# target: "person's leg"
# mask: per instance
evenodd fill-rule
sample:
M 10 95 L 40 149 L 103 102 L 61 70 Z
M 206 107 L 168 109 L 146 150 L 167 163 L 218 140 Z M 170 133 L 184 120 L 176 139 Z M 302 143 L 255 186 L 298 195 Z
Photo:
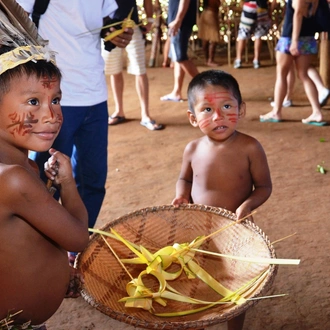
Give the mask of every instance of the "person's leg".
M 267 35 L 271 25 L 271 21 L 267 9 L 262 8 L 258 7 L 256 11 L 257 18 L 256 19 L 254 30 L 254 35 L 255 39 L 254 46 L 254 52 L 253 67 L 256 69 L 260 68 L 260 56 L 262 44 L 262 37 Z
M 90 228 L 94 227 L 96 221 L 105 195 L 105 185 L 107 174 L 107 162 L 108 128 L 107 119 L 108 115 L 107 102 L 88 107 L 83 107 L 86 114 L 84 120 L 75 137 L 75 143 L 72 156 L 72 162 L 78 190 L 88 212 L 89 220 L 88 224 Z
M 282 106 L 285 107 L 291 107 L 292 105 L 292 101 L 293 93 L 295 82 L 295 72 L 294 65 L 292 65 L 287 76 L 287 92 L 284 99 Z M 275 103 L 275 102 L 273 101 L 270 103 L 273 108 Z
M 236 47 L 236 58 L 234 62 L 234 68 L 240 68 L 241 66 L 242 55 L 246 45 L 246 41 L 251 37 L 252 29 L 254 28 L 257 17 L 257 5 L 250 2 L 247 4 L 243 4 L 238 31 Z
M 183 61 L 179 62 L 180 66 L 184 71 L 184 72 L 192 78 L 194 78 L 199 72 L 197 68 L 193 62 L 193 61 L 188 59 L 188 60 Z
M 104 58 L 105 62 L 105 69 L 106 73 L 110 75 L 110 83 L 113 97 L 115 105 L 115 111 L 109 116 L 108 121 L 108 125 L 115 125 L 121 123 L 125 121 L 125 116 L 123 106 L 123 99 L 124 81 L 122 72 L 123 68 L 123 49 L 116 47 L 110 52 L 105 52 L 102 54 Z
M 246 41 L 245 39 L 238 39 L 236 45 L 236 60 L 241 62 L 242 56 L 243 51 L 245 47 Z
M 158 124 L 150 117 L 149 108 L 149 85 L 146 67 L 145 42 L 141 31 L 139 27 L 135 27 L 133 37 L 130 43 L 126 48 L 127 53 L 128 57 L 128 61 L 127 72 L 132 75 L 135 75 L 135 81 L 136 89 L 141 109 L 141 124 L 151 130 L 158 130 L 164 127 Z
M 216 42 L 210 42 L 208 52 L 209 52 L 207 65 L 211 67 L 215 67 L 219 64 L 214 61 L 215 53 L 215 52 L 217 44 Z
M 277 61 L 276 70 L 276 79 L 274 91 L 274 105 L 272 111 L 264 115 L 260 115 L 260 121 L 263 122 L 268 122 L 266 121 L 275 122 L 280 121 L 282 116 L 281 112 L 282 108 L 283 101 L 285 97 L 287 89 L 287 76 L 293 64 L 293 58 L 291 55 L 277 51 L 276 54 L 276 63 Z
M 308 74 L 308 70 L 311 65 L 312 55 L 300 55 L 295 59 L 297 71 L 298 76 L 302 81 L 306 95 L 311 105 L 312 109 L 312 113 L 307 119 L 303 119 L 303 123 L 316 122 L 322 122 L 322 117 L 321 108 L 318 99 L 318 93 L 316 87 L 314 83 L 311 79 Z
M 254 43 L 254 56 L 253 63 L 255 68 L 259 68 L 260 64 L 260 56 L 262 44 L 262 40 L 259 36 L 258 39 L 256 36 Z
M 171 37 L 171 57 L 174 62 L 174 85 L 172 91 L 168 94 L 160 98 L 163 101 L 180 101 L 182 98 L 182 89 L 184 78 L 186 73 L 192 77 L 196 76 L 199 72 L 195 65 L 192 61 L 188 59 L 188 55 L 187 55 L 189 39 L 191 34 L 192 27 L 181 27 L 177 34 L 173 37 Z
M 330 96 L 330 90 L 324 86 L 322 79 L 319 73 L 314 66 L 310 66 L 307 71 L 308 75 L 314 83 L 317 89 L 318 93 L 318 97 L 321 107 L 325 105 L 326 104 L 328 99 Z
M 141 120 L 144 121 L 148 121 L 150 120 L 149 113 L 149 86 L 147 74 L 143 74 L 139 75 L 136 75 L 135 81 L 136 87 L 136 89 L 140 103 L 141 109 Z
M 185 76 L 185 72 L 181 66 L 179 62 L 175 62 L 174 65 L 174 85 L 173 90 L 171 94 L 180 99 L 182 98 L 181 95 L 182 88 Z
M 287 76 L 287 92 L 284 101 L 284 103 L 289 101 L 292 103 L 294 87 L 295 83 L 295 72 L 294 65 L 292 65 Z
M 116 117 L 125 117 L 123 106 L 123 98 L 124 84 L 124 80 L 122 72 L 116 74 L 112 74 L 110 77 L 110 83 L 114 100 L 115 106 L 115 110 L 111 116 L 109 118 L 109 124 L 110 124 L 114 121 Z
M 169 52 L 171 40 L 170 41 L 170 36 L 168 36 L 164 44 L 163 51 L 163 61 L 162 66 L 165 67 L 170 67 L 171 63 L 171 59 L 169 57 Z
M 209 41 L 207 40 L 202 40 L 202 49 L 204 54 L 205 60 L 205 61 L 206 66 L 209 60 Z
M 242 330 L 243 328 L 245 317 L 245 313 L 243 313 L 232 319 L 227 322 L 228 326 L 227 329 L 230 330 Z

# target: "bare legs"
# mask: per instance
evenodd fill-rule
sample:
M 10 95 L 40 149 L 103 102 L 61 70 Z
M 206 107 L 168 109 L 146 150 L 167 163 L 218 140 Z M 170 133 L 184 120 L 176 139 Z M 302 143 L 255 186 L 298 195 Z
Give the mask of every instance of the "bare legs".
M 169 53 L 170 45 L 171 41 L 170 36 L 168 36 L 164 44 L 163 53 L 163 61 L 162 66 L 165 67 L 170 67 L 171 65 L 171 59 L 169 57 Z
M 311 105 L 312 109 L 312 114 L 307 118 L 302 120 L 303 123 L 307 123 L 313 121 L 318 122 L 322 122 L 322 117 L 321 108 L 318 99 L 318 93 L 316 87 L 314 83 L 308 75 L 308 71 L 311 66 L 311 55 L 306 55 L 304 56 L 298 56 L 296 59 L 296 64 L 298 76 L 302 81 L 307 97 Z
M 260 57 L 262 42 L 261 38 L 256 38 L 254 42 L 254 57 L 253 61 L 255 62 L 255 61 L 259 62 L 260 61 Z
M 149 113 L 149 86 L 147 74 L 136 75 L 135 78 L 136 89 L 140 104 L 141 110 L 141 122 L 148 122 L 152 120 Z M 125 117 L 123 106 L 123 101 L 124 81 L 122 72 L 120 73 L 111 75 L 110 80 L 113 95 L 115 104 L 115 111 L 108 120 L 111 125 L 111 121 L 116 120 L 113 118 L 120 117 Z M 153 124 L 157 127 L 157 124 Z
M 265 115 L 260 115 L 260 121 L 280 121 L 282 117 L 281 111 L 282 109 L 282 104 L 285 97 L 288 85 L 287 84 L 287 77 L 294 63 L 295 62 L 298 75 L 302 82 L 308 99 L 312 107 L 312 114 L 307 118 L 302 120 L 303 123 L 318 122 L 322 122 L 322 115 L 320 106 L 318 100 L 318 95 L 316 87 L 314 83 L 308 75 L 308 70 L 311 64 L 311 55 L 302 55 L 295 58 L 285 53 L 277 52 L 276 55 L 277 62 L 276 73 L 276 78 L 274 94 L 274 105 L 273 110 Z
M 123 97 L 122 99 L 124 87 L 124 81 L 122 72 L 110 76 L 110 82 L 113 95 L 115 104 L 115 111 L 112 115 L 112 117 L 121 116 L 119 117 L 124 117 L 123 102 Z
M 203 40 L 203 44 L 202 46 L 204 53 L 205 59 L 205 63 L 207 66 L 214 67 L 218 66 L 218 65 L 214 60 L 216 45 L 216 43 L 205 40 Z
M 236 57 L 234 65 L 234 68 L 238 68 L 241 67 L 242 55 L 243 52 L 247 41 L 244 39 L 240 39 L 237 41 L 236 48 Z M 254 56 L 253 60 L 254 68 L 259 68 L 260 64 L 260 57 L 262 42 L 261 38 L 255 38 L 254 45 Z
M 179 62 L 175 62 L 174 65 L 174 83 L 173 90 L 168 94 L 162 97 L 161 96 L 161 100 L 178 100 L 182 99 L 182 88 L 185 75 L 186 74 L 187 74 L 193 78 L 194 77 L 199 73 L 199 71 L 191 60 L 184 60 L 186 61 Z

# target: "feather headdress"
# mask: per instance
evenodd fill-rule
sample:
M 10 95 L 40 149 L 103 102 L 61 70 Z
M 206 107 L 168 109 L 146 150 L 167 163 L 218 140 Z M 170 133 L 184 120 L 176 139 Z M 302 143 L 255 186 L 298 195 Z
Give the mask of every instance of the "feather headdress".
M 0 0 L 0 74 L 19 65 L 23 64 L 29 61 L 45 60 L 55 62 L 55 52 L 49 50 L 47 46 L 48 42 L 40 37 L 36 27 L 24 10 L 15 0 Z

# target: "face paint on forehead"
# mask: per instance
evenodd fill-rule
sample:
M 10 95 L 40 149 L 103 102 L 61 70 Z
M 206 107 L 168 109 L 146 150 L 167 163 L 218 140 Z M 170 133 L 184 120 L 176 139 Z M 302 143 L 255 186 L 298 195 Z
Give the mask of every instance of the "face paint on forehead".
M 40 80 L 44 88 L 50 89 L 54 87 L 55 83 L 57 83 L 58 79 L 56 77 L 52 77 L 50 78 L 46 76 L 45 76 L 40 79 Z
M 229 91 L 226 90 L 226 91 L 221 92 L 207 93 L 204 98 L 205 99 L 209 102 L 211 103 L 215 101 L 223 98 L 227 98 L 231 96 L 230 95 Z

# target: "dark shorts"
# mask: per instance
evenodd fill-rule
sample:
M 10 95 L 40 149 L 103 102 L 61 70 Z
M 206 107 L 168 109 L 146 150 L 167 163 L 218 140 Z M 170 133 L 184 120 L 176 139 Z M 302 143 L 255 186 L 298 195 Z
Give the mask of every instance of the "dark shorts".
M 314 55 L 318 53 L 318 51 L 317 42 L 313 36 L 310 36 L 306 37 L 300 37 L 298 41 L 298 48 L 300 55 Z M 275 49 L 281 53 L 290 54 L 290 51 L 289 51 L 291 43 L 291 38 L 287 37 L 280 37 Z
M 187 60 L 188 60 L 188 46 L 190 37 L 192 32 L 192 28 L 190 27 L 182 27 L 182 25 L 178 32 L 174 37 L 171 37 L 170 53 L 169 55 L 173 62 L 181 62 Z

